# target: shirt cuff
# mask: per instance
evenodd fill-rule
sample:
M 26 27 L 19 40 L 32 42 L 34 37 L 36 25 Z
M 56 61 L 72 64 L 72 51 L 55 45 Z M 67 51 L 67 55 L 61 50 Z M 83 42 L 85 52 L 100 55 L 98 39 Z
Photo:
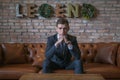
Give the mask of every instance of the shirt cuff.
M 68 45 L 68 49 L 71 50 L 73 49 L 73 45 Z

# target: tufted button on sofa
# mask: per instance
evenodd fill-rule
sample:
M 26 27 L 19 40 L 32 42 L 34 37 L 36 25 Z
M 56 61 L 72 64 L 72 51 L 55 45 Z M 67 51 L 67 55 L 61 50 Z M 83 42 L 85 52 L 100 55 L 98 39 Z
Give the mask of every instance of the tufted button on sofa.
M 87 63 L 95 61 L 94 60 L 94 58 L 97 52 L 97 44 L 85 43 L 79 43 L 78 45 L 80 49 L 81 53 L 81 57 L 84 63 Z
M 30 73 L 37 73 L 42 74 L 42 65 L 43 61 L 45 58 L 44 54 L 45 54 L 46 43 L 0 43 L 0 79 L 19 79 L 23 74 Z M 112 80 L 120 80 L 120 43 L 118 42 L 114 42 L 106 43 L 101 42 L 97 43 L 78 43 L 78 45 L 80 49 L 81 53 L 81 56 L 80 56 L 83 62 L 83 65 L 85 74 L 101 74 L 105 79 Z M 53 74 L 56 73 L 69 73 L 73 74 L 75 72 L 72 70 L 66 70 L 58 69 L 60 70 L 55 70 Z

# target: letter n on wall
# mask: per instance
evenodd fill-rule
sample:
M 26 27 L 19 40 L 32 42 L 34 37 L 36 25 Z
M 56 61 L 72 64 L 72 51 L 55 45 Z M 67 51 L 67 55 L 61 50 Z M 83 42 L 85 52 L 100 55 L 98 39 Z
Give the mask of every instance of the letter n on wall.
M 73 7 L 73 5 L 69 3 L 67 6 L 67 17 L 74 17 L 72 16 L 77 17 L 81 16 L 80 15 L 80 11 L 79 13 L 80 10 L 80 8 L 79 4 L 75 4 Z

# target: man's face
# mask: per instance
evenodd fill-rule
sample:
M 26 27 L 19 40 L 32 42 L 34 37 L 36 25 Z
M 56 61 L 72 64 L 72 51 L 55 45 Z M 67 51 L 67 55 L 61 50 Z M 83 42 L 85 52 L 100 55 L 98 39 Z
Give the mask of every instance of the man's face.
M 66 26 L 66 24 L 58 24 L 56 28 L 56 32 L 57 31 L 59 35 L 63 36 L 66 35 L 69 29 L 69 26 Z

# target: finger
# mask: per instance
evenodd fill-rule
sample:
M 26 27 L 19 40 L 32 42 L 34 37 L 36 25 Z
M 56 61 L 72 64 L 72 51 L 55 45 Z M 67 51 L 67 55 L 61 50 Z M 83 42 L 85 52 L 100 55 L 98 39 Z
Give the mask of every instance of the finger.
M 63 41 L 63 38 L 60 38 L 58 41 L 59 43 Z
M 64 40 L 66 43 L 67 39 L 66 36 L 64 36 Z
M 66 44 L 71 44 L 71 41 L 67 41 Z

